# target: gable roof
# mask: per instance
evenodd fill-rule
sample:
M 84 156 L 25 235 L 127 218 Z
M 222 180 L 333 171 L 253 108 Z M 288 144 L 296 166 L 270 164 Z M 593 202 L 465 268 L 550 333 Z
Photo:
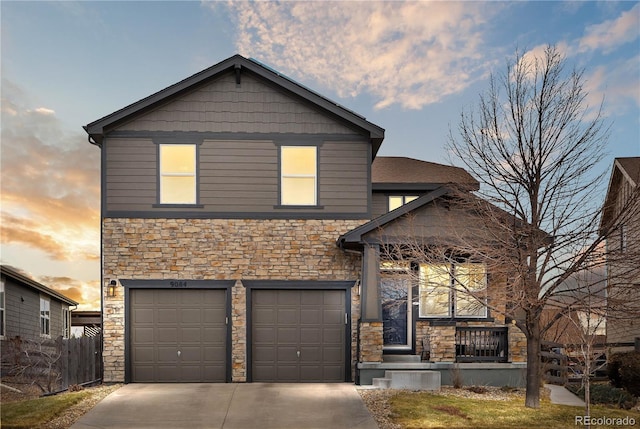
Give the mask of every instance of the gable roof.
M 408 189 L 415 188 L 436 189 L 444 185 L 451 184 L 459 185 L 468 190 L 479 190 L 479 182 L 463 168 L 434 163 L 406 157 L 381 157 L 376 157 L 372 165 L 372 181 L 374 190 Z
M 218 77 L 222 74 L 232 71 L 236 74 L 236 80 L 241 79 L 241 73 L 248 71 L 276 85 L 291 94 L 313 104 L 318 108 L 328 114 L 351 124 L 369 137 L 373 145 L 373 155 L 375 156 L 384 138 L 384 129 L 368 121 L 364 117 L 321 95 L 253 59 L 248 59 L 240 55 L 235 55 L 223 61 L 153 94 L 99 119 L 83 127 L 93 141 L 92 143 L 100 146 L 105 133 L 111 129 L 135 117 L 146 113 L 178 96 Z
M 636 188 L 640 182 L 640 157 L 626 157 L 624 158 L 615 158 L 609 183 L 608 188 L 603 207 L 603 211 L 600 223 L 600 229 L 604 228 L 606 223 L 611 220 L 614 215 L 614 210 L 616 205 L 617 191 L 623 179 L 629 182 L 633 188 Z
M 341 248 L 350 248 L 362 243 L 362 237 L 366 234 L 387 224 L 405 215 L 410 212 L 423 206 L 451 192 L 451 189 L 443 186 L 393 210 L 378 217 L 340 236 L 337 240 L 337 245 Z
M 22 274 L 10 266 L 2 265 L 0 267 L 0 272 L 4 275 L 14 280 L 23 285 L 55 298 L 70 305 L 77 306 L 79 303 L 54 290 Z

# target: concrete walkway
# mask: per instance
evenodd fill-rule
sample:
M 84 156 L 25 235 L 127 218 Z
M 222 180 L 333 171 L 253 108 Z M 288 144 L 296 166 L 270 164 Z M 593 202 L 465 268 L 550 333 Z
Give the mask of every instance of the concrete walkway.
M 322 429 L 326 428 L 345 429 L 378 429 L 376 422 L 368 411 L 354 385 L 345 383 L 327 384 L 279 384 L 259 383 L 225 384 L 136 384 L 126 385 L 107 396 L 73 425 L 70 429 L 120 428 L 124 429 L 149 428 L 194 429 L 198 428 L 217 429 L 285 429 L 289 428 Z
M 545 384 L 544 387 L 550 390 L 550 399 L 551 403 L 555 404 L 575 406 L 585 407 L 585 402 L 577 396 L 562 386 L 553 385 L 549 384 Z

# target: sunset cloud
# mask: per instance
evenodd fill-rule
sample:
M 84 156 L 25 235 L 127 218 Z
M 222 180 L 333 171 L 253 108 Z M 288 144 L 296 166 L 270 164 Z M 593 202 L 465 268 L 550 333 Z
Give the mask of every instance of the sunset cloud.
M 236 18 L 238 35 L 237 47 L 241 54 L 255 57 L 298 79 L 305 76 L 337 92 L 340 97 L 353 97 L 365 93 L 372 95 L 378 110 L 396 104 L 407 109 L 418 109 L 461 91 L 477 80 L 483 78 L 493 62 L 482 53 L 483 29 L 501 9 L 500 3 L 485 4 L 469 2 L 230 2 L 226 4 Z M 213 2 L 209 7 L 216 8 L 222 6 Z
M 621 45 L 636 40 L 639 36 L 638 28 L 640 27 L 640 4 L 636 4 L 633 8 L 622 13 L 618 18 L 605 21 L 599 24 L 592 25 L 586 28 L 585 34 L 579 42 L 579 52 L 584 52 L 596 50 L 602 50 L 605 54 L 610 52 Z
M 31 107 L 23 90 L 5 79 L 2 83 L 2 153 L 1 162 L 2 178 L 1 187 L 2 244 L 16 243 L 41 250 L 55 260 L 77 261 L 99 259 L 99 221 L 99 152 L 89 145 L 81 134 L 64 131 L 57 118 L 54 110 L 46 107 Z

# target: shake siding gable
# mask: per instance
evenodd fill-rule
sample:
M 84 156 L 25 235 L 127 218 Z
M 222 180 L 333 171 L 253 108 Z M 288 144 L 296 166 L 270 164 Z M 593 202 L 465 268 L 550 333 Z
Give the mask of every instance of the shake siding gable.
M 192 91 L 164 105 L 145 115 L 120 126 L 117 131 L 163 131 L 235 133 L 289 133 L 359 135 L 356 131 L 317 111 L 307 104 L 296 99 L 247 74 L 243 74 L 241 85 L 236 85 L 233 74 L 228 73 L 211 82 Z

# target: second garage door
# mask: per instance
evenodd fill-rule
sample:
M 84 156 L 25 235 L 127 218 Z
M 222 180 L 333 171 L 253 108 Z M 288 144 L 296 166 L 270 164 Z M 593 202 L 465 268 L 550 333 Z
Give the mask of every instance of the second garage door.
M 131 382 L 226 382 L 227 329 L 226 322 L 226 290 L 208 289 L 132 289 L 130 297 L 131 301 Z
M 346 323 L 345 302 L 345 292 L 340 290 L 253 290 L 252 295 L 252 380 L 257 382 L 345 382 L 345 327 Z

